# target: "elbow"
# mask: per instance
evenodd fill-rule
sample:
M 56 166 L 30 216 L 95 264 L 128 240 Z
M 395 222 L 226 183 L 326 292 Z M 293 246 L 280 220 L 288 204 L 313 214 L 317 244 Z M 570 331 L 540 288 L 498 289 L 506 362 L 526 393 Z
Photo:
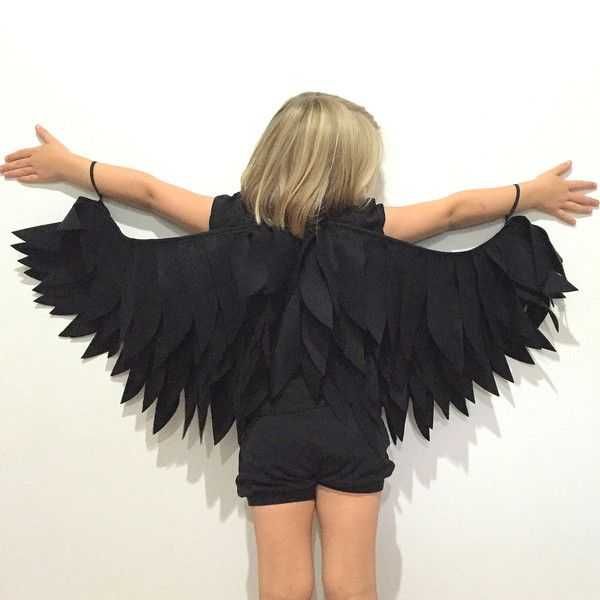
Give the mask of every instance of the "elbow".
M 156 195 L 155 193 L 157 180 L 151 175 L 147 173 L 142 173 L 141 180 L 141 188 L 139 196 L 139 203 L 147 211 L 155 212 L 156 200 Z
M 447 198 L 447 208 L 446 212 L 445 221 L 446 231 L 452 231 L 461 228 L 460 217 L 458 197 L 455 193 Z

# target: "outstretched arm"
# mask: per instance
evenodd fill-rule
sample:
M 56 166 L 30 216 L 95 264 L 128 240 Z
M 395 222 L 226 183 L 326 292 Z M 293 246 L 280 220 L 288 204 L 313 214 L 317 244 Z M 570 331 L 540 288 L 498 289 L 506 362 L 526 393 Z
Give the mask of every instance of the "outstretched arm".
M 203 231 L 208 229 L 213 197 L 198 194 L 186 189 L 165 182 L 143 171 L 102 162 L 98 162 L 94 167 L 94 179 L 101 194 L 117 200 L 157 214 L 193 231 Z M 71 152 L 56 138 L 39 125 L 36 130 L 43 143 L 37 147 L 22 149 L 5 156 L 6 162 L 0 166 L 0 171 L 5 177 L 23 182 L 42 183 L 61 181 L 71 183 L 95 193 L 90 177 L 90 169 L 91 159 Z
M 514 185 L 500 187 L 476 189 L 461 191 L 439 199 L 398 207 L 385 207 L 384 234 L 413 242 L 440 233 L 490 221 L 502 217 L 510 211 L 516 196 L 516 189 Z M 567 161 L 543 173 L 534 179 L 520 183 L 520 199 L 513 214 L 533 208 L 543 211 L 574 226 L 576 221 L 568 212 L 588 214 L 599 205 L 598 200 L 585 195 L 583 191 L 587 189 L 596 189 L 596 183 L 588 181 L 569 181 L 560 177 L 571 167 L 571 162 Z

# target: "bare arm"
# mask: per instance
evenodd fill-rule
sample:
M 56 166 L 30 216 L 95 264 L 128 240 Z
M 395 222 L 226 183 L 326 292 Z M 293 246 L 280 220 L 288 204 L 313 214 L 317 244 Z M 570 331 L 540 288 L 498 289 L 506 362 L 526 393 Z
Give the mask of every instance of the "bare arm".
M 385 207 L 384 234 L 401 239 L 415 241 L 446 231 L 499 218 L 510 210 L 515 196 L 515 187 L 511 185 L 495 188 L 487 188 L 462 191 L 440 199 L 399 207 Z M 154 212 L 193 231 L 208 230 L 213 198 L 162 181 L 142 171 L 98 162 L 94 168 L 94 177 L 99 190 L 103 194 Z M 43 127 L 36 127 L 36 131 L 43 143 L 37 147 L 21 149 L 6 156 L 6 163 L 0 166 L 0 172 L 6 177 L 25 182 L 38 182 L 69 181 L 92 192 L 93 188 L 89 175 L 90 159 L 72 153 Z M 599 201 L 583 194 L 583 190 L 596 188 L 595 182 L 565 180 L 560 177 L 572 166 L 569 160 L 543 173 L 534 179 L 520 184 L 521 194 L 515 212 L 536 208 L 574 225 L 576 221 L 567 211 L 589 214 Z
M 384 234 L 412 242 L 444 232 L 490 221 L 504 216 L 510 211 L 516 196 L 516 189 L 514 185 L 500 187 L 473 189 L 458 192 L 439 199 L 398 207 L 385 207 L 385 215 Z M 570 168 L 571 163 L 567 161 L 543 173 L 534 179 L 520 183 L 520 198 L 513 214 L 533 208 L 540 210 L 575 226 L 576 221 L 567 211 L 588 215 L 599 204 L 598 200 L 582 194 L 584 189 L 596 189 L 596 182 L 565 180 L 560 177 Z
M 508 214 L 516 196 L 516 189 L 514 185 L 500 187 L 475 189 L 458 192 L 442 198 L 398 207 L 385 207 L 385 216 L 384 233 L 393 237 L 413 242 L 448 231 L 495 219 Z M 533 182 L 520 183 L 520 198 L 515 212 L 526 210 L 535 206 L 537 197 Z
M 213 198 L 193 192 L 187 189 L 168 183 L 142 171 L 99 162 L 94 167 L 94 179 L 101 194 L 121 200 L 153 212 L 191 231 L 206 231 L 209 227 L 209 220 Z M 71 155 L 64 167 L 64 178 L 68 181 L 92 189 L 89 173 L 91 160 L 77 155 Z
M 198 194 L 184 188 L 167 183 L 143 171 L 97 161 L 94 167 L 94 179 L 101 194 L 155 213 L 193 231 L 203 231 L 209 229 L 209 221 L 213 197 Z M 0 172 L 8 179 L 15 179 L 19 181 L 39 183 L 61 181 L 69 182 L 96 194 L 90 178 L 91 159 L 71 152 L 55 137 L 42 127 L 38 126 L 35 130 L 43 143 L 37 147 L 26 148 L 13 152 L 5 157 L 6 162 L 0 166 Z
M 143 171 L 101 162 L 97 162 L 94 168 L 94 179 L 101 194 L 146 210 L 150 210 L 150 201 L 149 184 L 151 176 Z M 96 196 L 90 177 L 90 169 L 91 159 L 80 155 L 69 153 L 62 162 L 60 169 L 62 180 L 76 185 L 92 192 L 92 197 Z
M 198 231 L 207 231 L 209 227 L 209 221 L 212 207 L 213 197 L 199 194 L 167 182 L 151 177 L 148 182 L 149 204 L 150 210 L 168 219 L 193 232 Z

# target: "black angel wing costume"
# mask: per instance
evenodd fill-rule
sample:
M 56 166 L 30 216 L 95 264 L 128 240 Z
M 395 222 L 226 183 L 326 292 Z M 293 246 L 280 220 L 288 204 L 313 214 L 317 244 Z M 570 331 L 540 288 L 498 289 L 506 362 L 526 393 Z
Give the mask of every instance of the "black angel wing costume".
M 448 419 L 450 403 L 467 416 L 466 398 L 474 403 L 473 382 L 499 396 L 493 373 L 513 382 L 506 356 L 527 363 L 535 363 L 527 348 L 556 350 L 538 328 L 549 312 L 558 332 L 553 300 L 577 289 L 566 278 L 562 263 L 545 230 L 522 215 L 512 216 L 494 236 L 471 250 L 452 252 L 434 250 L 383 235 L 384 206 L 374 200 L 363 210 L 349 209 L 321 221 L 300 239 L 283 230 L 257 224 L 243 207 L 239 193 L 214 198 L 209 231 L 169 238 L 136 240 L 123 234 L 103 202 L 80 196 L 62 221 L 11 232 L 24 241 L 11 246 L 27 256 L 18 261 L 29 267 L 24 273 L 40 281 L 34 301 L 54 307 L 50 314 L 76 315 L 59 336 L 93 336 L 82 357 L 119 353 L 111 375 L 129 371 L 121 402 L 129 400 L 144 388 L 143 411 L 156 402 L 153 432 L 159 431 L 175 414 L 183 392 L 185 416 L 183 437 L 196 413 L 201 439 L 210 405 L 214 443 L 218 444 L 235 422 L 239 440 L 251 416 L 272 407 L 283 394 L 300 390 L 315 402 L 328 402 L 340 420 L 355 419 L 371 444 L 379 450 L 390 444 L 381 411 L 394 444 L 402 438 L 410 403 L 421 434 L 428 440 L 436 402 Z

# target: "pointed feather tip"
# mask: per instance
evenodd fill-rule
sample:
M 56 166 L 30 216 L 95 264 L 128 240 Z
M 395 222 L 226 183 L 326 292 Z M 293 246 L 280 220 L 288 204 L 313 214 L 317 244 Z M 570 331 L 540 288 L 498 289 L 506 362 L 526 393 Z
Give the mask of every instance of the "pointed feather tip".
M 42 295 L 33 299 L 34 302 L 37 303 L 47 306 L 53 306 L 48 300 L 47 298 Z M 50 314 L 57 314 L 52 311 L 50 311 Z
M 12 234 L 24 241 L 27 241 L 25 237 L 24 237 L 26 230 L 27 229 L 21 229 L 19 230 L 11 231 Z
M 469 414 L 469 412 L 466 403 L 461 405 L 462 404 L 453 403 L 454 406 L 463 414 L 467 417 L 471 416 Z M 464 407 L 464 411 L 463 409 Z
M 552 344 L 546 337 L 545 340 L 541 348 L 538 349 L 545 349 L 554 352 L 556 352 L 556 349 Z
M 556 271 L 550 271 L 547 276 L 542 289 L 543 293 L 547 296 L 552 297 L 561 297 L 560 292 L 566 292 L 579 291 L 563 274 Z
M 32 268 L 28 268 L 30 269 L 26 269 L 23 273 L 29 277 L 38 281 L 42 282 L 43 279 L 45 275 L 42 272 L 36 271 Z M 40 284 L 36 284 L 36 287 L 33 288 L 33 291 L 39 291 L 35 288 Z
M 121 356 L 119 356 L 112 369 L 110 373 L 111 377 L 115 375 L 120 374 L 127 370 L 127 367 L 122 366 L 119 361 L 121 360 Z
M 28 254 L 26 247 L 27 245 L 25 241 L 21 241 L 23 242 L 17 242 L 9 245 L 13 248 L 17 251 L 24 254 Z
M 81 358 L 82 359 L 92 358 L 98 356 L 106 352 L 105 350 L 101 350 L 93 351 L 91 348 L 91 343 L 82 355 Z M 90 334 L 85 334 L 88 335 Z

